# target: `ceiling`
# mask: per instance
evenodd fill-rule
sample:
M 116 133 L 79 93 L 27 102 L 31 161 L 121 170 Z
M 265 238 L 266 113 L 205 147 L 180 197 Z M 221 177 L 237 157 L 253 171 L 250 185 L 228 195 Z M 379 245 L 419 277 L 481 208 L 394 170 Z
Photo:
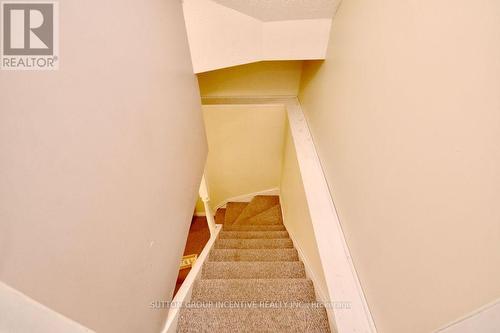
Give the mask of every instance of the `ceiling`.
M 236 10 L 240 12 L 258 19 L 262 21 L 277 21 L 288 20 L 305 19 L 332 18 L 340 0 L 212 0 L 218 3 L 225 6 Z

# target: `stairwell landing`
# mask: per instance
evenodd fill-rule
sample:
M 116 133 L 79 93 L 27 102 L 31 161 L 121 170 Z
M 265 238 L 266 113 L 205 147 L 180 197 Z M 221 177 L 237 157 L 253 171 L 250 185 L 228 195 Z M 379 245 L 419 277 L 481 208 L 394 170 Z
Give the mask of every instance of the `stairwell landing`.
M 200 279 L 194 283 L 191 300 L 181 311 L 176 332 L 330 332 L 327 315 L 324 307 L 316 302 L 314 287 L 312 281 L 306 277 L 304 265 L 299 259 L 298 254 L 283 224 L 278 196 L 257 196 L 249 203 L 228 203 L 225 213 L 223 228 L 203 268 Z

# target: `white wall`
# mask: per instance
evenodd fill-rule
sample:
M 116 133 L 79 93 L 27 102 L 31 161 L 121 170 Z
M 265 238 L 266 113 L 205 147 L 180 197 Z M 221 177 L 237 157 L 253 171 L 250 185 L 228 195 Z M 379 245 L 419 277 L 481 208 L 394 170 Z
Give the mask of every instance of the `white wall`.
M 307 20 L 294 20 L 267 22 L 263 25 L 262 32 L 262 59 L 267 60 L 291 60 L 298 59 L 302 60 L 315 59 L 325 59 L 332 19 L 309 19 Z
M 29 333 L 35 332 L 40 333 L 91 333 L 94 332 L 36 302 L 19 292 L 0 282 L 0 332 Z
M 61 66 L 58 72 L 0 72 L 0 245 L 0 279 L 33 299 L 98 332 L 158 332 L 162 327 L 167 310 L 150 310 L 149 302 L 171 298 L 203 170 L 207 150 L 196 80 L 192 70 L 181 5 L 178 1 L 67 1 L 60 7 L 61 27 Z
M 183 0 L 183 6 L 186 25 L 194 70 L 196 73 L 253 62 L 261 60 L 262 23 L 254 18 L 216 3 L 210 0 Z
M 500 151 L 497 146 L 500 141 L 500 43 L 500 3 L 495 1 L 450 1 L 351 0 L 342 2 L 334 21 L 327 58 L 324 63 L 310 63 L 305 66 L 300 100 L 310 126 L 353 259 L 379 332 L 430 332 L 500 297 L 500 208 L 498 201 L 500 190 Z
M 324 59 L 328 42 L 331 19 L 317 19 L 264 22 L 235 10 L 224 6 L 211 0 L 184 0 L 183 5 L 193 64 L 195 73 L 199 73 L 248 63 L 266 60 L 287 60 Z
M 285 130 L 285 111 L 283 106 L 277 105 L 204 105 L 203 107 L 209 147 L 209 152 L 206 167 L 206 174 L 210 192 L 211 206 L 216 207 L 228 199 L 257 192 L 279 188 L 280 182 Z
M 478 333 L 476 332 L 485 333 L 496 333 L 500 331 L 500 302 L 498 299 L 497 301 L 484 307 L 449 325 L 442 329 L 437 331 L 437 333 Z

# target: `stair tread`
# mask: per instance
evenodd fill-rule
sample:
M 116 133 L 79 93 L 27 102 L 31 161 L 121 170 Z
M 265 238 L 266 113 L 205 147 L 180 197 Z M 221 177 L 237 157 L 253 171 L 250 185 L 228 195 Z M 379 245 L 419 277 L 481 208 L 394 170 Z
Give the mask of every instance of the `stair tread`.
M 315 302 L 315 294 L 313 285 L 311 280 L 307 279 L 201 279 L 196 282 L 192 294 L 192 301 L 284 301 L 311 302 Z
M 293 248 L 287 248 L 285 249 L 213 249 L 209 256 L 209 261 L 299 261 L 297 249 Z
M 286 230 L 285 226 L 281 224 L 271 225 L 248 225 L 244 224 L 238 225 L 233 224 L 231 225 L 224 225 L 223 230 L 226 231 L 284 231 Z
M 330 332 L 327 315 L 325 309 L 321 307 L 309 306 L 304 305 L 300 307 L 233 307 L 196 307 L 196 304 L 190 305 L 180 311 L 178 332 L 249 332 L 317 332 Z
M 290 238 L 278 238 L 274 239 L 219 239 L 215 241 L 214 248 L 217 249 L 227 248 L 240 249 L 250 249 L 273 248 L 293 248 L 293 243 Z
M 219 234 L 219 239 L 270 239 L 289 238 L 289 235 L 287 231 L 221 231 Z
M 226 209 L 225 208 L 221 208 L 217 210 L 215 216 L 215 223 L 218 224 L 224 224 L 225 218 Z
M 298 254 L 283 223 L 279 197 L 275 196 L 257 196 L 249 203 L 227 203 L 226 210 L 217 212 L 218 221 L 224 220 L 223 228 L 213 246 L 206 261 L 203 265 L 200 279 L 196 280 L 193 286 L 190 301 L 180 311 L 177 328 L 177 332 L 303 332 L 330 332 L 328 317 L 325 307 L 315 301 L 316 297 L 313 282 L 306 277 L 304 264 L 300 260 Z
M 258 195 L 253 198 L 250 203 L 246 206 L 238 217 L 233 223 L 240 223 L 274 206 L 279 204 L 279 196 L 270 196 Z
M 251 278 L 258 279 L 285 278 L 306 278 L 303 262 L 298 261 L 270 262 L 258 262 L 254 261 L 250 262 L 245 262 L 241 261 L 237 262 L 220 262 L 210 261 L 205 263 L 202 272 L 202 278 L 207 279 L 247 279 Z
M 226 205 L 226 211 L 224 224 L 232 224 L 239 217 L 242 212 L 248 205 L 250 203 L 240 202 L 228 202 Z
M 283 223 L 281 210 L 280 205 L 276 205 L 263 212 L 260 213 L 246 220 L 247 221 L 236 223 L 238 224 L 261 225 L 278 225 Z

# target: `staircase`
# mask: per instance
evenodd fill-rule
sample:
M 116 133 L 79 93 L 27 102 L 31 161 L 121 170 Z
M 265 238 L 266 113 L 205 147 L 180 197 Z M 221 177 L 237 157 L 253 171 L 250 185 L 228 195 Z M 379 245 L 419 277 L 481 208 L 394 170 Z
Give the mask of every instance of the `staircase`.
M 177 332 L 330 332 L 326 310 L 317 304 L 312 281 L 306 278 L 304 267 L 282 222 L 281 211 L 278 196 L 257 196 L 249 203 L 228 203 L 225 213 L 223 228 L 202 270 L 201 277 L 193 287 L 191 302 L 184 307 L 180 313 Z

